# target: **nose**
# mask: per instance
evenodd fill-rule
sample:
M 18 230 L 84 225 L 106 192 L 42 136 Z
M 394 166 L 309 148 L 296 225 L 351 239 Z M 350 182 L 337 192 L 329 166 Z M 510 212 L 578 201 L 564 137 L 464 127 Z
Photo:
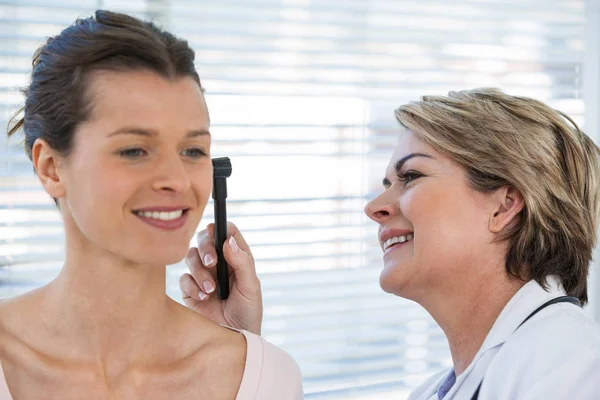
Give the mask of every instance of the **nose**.
M 183 162 L 179 156 L 166 156 L 161 159 L 157 168 L 157 172 L 153 181 L 153 189 L 157 191 L 166 191 L 176 193 L 182 193 L 188 190 L 191 186 L 191 180 Z
M 394 214 L 394 213 L 397 208 L 391 200 L 387 190 L 382 193 L 370 201 L 365 205 L 364 211 L 369 218 L 378 223 L 381 223 Z

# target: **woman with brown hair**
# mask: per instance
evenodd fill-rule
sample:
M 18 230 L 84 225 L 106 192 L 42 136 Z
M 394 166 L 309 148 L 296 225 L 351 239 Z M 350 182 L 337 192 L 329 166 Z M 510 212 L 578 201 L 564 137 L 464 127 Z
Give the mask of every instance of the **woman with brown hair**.
M 427 310 L 444 331 L 449 343 L 454 367 L 433 377 L 413 392 L 410 399 L 600 399 L 600 327 L 580 309 L 587 301 L 587 279 L 597 234 L 600 206 L 600 150 L 567 116 L 534 99 L 510 96 L 496 89 L 477 89 L 440 96 L 424 96 L 421 101 L 401 106 L 395 114 L 403 129 L 385 174 L 382 193 L 366 205 L 364 212 L 379 225 L 378 237 L 383 253 L 383 269 L 379 278 L 383 291 L 417 302 Z M 191 273 L 182 276 L 180 283 L 186 304 L 201 313 L 212 311 L 219 300 L 202 292 L 200 282 L 211 282 L 215 256 L 211 232 L 203 230 L 198 239 L 198 249 L 191 250 L 186 259 Z M 252 283 L 254 267 L 250 258 L 231 257 L 238 279 Z M 259 298 L 246 297 L 241 304 L 228 304 L 231 309 L 260 309 Z
M 170 299 L 165 292 L 165 266 L 182 260 L 203 213 L 212 189 L 211 139 L 209 114 L 194 62 L 194 53 L 186 42 L 152 24 L 121 14 L 98 10 L 93 17 L 79 20 L 43 45 L 34 56 L 31 84 L 26 88 L 24 114 L 10 129 L 9 135 L 23 128 L 25 136 L 25 148 L 43 188 L 55 201 L 64 222 L 66 245 L 65 263 L 59 276 L 49 284 L 21 296 L 0 302 L 0 399 L 29 399 L 241 399 L 303 399 L 299 367 L 290 356 L 253 333 L 221 326 Z M 242 236 L 233 234 L 225 252 L 245 246 Z M 239 297 L 239 290 L 234 287 L 230 298 Z

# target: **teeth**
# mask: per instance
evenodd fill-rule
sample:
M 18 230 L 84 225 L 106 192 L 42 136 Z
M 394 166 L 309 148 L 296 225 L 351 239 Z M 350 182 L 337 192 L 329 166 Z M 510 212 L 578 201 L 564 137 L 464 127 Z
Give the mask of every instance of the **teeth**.
M 384 251 L 394 244 L 399 243 L 403 243 L 407 241 L 412 240 L 414 236 L 415 235 L 411 233 L 406 235 L 394 237 L 387 239 L 384 243 Z
M 148 218 L 163 220 L 167 221 L 174 220 L 181 217 L 183 213 L 183 210 L 178 210 L 170 212 L 146 211 L 136 211 L 135 213 L 140 216 Z

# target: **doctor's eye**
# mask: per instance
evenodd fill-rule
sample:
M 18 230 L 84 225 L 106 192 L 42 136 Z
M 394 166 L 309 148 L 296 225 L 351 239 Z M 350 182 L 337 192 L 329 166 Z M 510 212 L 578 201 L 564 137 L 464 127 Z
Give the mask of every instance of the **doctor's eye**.
M 410 170 L 409 171 L 403 172 L 398 173 L 398 177 L 399 181 L 403 182 L 405 185 L 410 183 L 418 179 L 419 178 L 424 176 L 424 175 L 416 171 Z

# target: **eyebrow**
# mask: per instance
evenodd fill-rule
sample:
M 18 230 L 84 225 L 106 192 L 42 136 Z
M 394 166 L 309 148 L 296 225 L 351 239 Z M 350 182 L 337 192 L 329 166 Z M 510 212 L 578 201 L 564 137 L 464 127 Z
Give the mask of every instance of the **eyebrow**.
M 434 159 L 435 158 L 431 156 L 423 153 L 412 153 L 396 161 L 394 166 L 396 173 L 398 173 L 406 162 L 411 159 L 417 157 L 424 157 L 432 159 Z M 391 181 L 384 177 L 382 181 L 383 187 L 387 187 L 391 186 Z
M 151 129 L 142 128 L 138 127 L 125 127 L 117 130 L 109 134 L 108 137 L 124 134 L 129 134 L 149 137 L 158 136 L 158 131 Z M 205 129 L 200 129 L 198 130 L 192 130 L 187 132 L 186 137 L 189 138 L 201 136 L 210 136 L 210 132 Z

